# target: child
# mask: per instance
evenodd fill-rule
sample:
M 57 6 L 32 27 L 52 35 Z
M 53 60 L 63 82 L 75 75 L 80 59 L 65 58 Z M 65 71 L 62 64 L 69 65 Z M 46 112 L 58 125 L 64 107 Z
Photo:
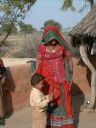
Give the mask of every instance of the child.
M 3 119 L 5 113 L 4 112 L 3 99 L 3 93 L 2 86 L 4 85 L 6 78 L 6 68 L 4 66 L 2 59 L 0 57 L 0 125 L 4 125 L 5 123 L 4 117 Z
M 52 94 L 44 96 L 43 92 L 41 91 L 44 85 L 44 80 L 45 78 L 40 74 L 34 74 L 31 79 L 31 84 L 33 87 L 30 94 L 30 103 L 32 107 L 32 128 L 46 128 L 47 122 L 47 116 L 46 112 L 47 108 L 49 102 L 53 101 L 53 96 Z
M 32 107 L 32 128 L 46 128 L 47 122 L 47 116 L 46 112 L 49 101 L 50 103 L 53 99 L 53 95 L 52 94 L 48 95 L 45 96 L 42 91 L 42 89 L 44 86 L 44 79 L 45 79 L 42 75 L 38 74 L 34 74 L 31 79 L 31 84 L 33 87 L 30 94 L 30 103 Z

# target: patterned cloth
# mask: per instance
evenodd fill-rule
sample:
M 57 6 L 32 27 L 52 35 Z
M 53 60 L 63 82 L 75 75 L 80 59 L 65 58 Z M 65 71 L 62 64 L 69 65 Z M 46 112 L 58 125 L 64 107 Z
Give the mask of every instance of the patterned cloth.
M 70 67 L 69 63 L 70 55 L 70 51 L 67 44 L 62 36 L 59 31 L 58 28 L 52 25 L 45 28 L 42 38 L 42 44 L 39 45 L 38 52 L 38 56 L 37 58 L 40 63 L 39 64 L 37 69 L 37 73 L 39 73 L 46 77 L 47 79 L 47 83 L 44 90 L 42 91 L 46 94 L 50 93 L 54 93 L 54 98 L 53 102 L 49 104 L 48 111 L 48 128 L 74 128 L 73 121 L 73 111 L 70 92 L 71 83 L 70 85 L 71 80 L 70 73 Z M 47 43 L 52 39 L 56 39 L 60 44 L 61 45 L 56 45 L 55 48 L 54 52 L 49 51 L 48 52 L 46 43 Z
M 74 122 L 73 115 L 72 111 L 73 111 L 71 103 L 71 97 L 69 93 L 67 92 L 68 90 L 66 89 L 67 83 L 65 86 L 61 85 L 58 86 L 60 86 L 61 96 L 61 106 L 57 106 L 55 103 L 52 107 L 50 103 L 49 105 L 48 110 L 49 115 L 48 120 L 48 126 L 46 127 L 51 128 L 74 128 L 74 124 L 73 126 Z
M 57 49 L 54 53 L 50 52 L 49 52 L 46 50 L 46 46 L 44 45 L 40 45 L 38 50 L 39 50 L 38 58 L 39 60 L 43 60 L 47 61 L 48 67 L 50 73 L 50 77 L 51 75 L 57 83 L 63 83 L 65 81 L 66 77 L 65 64 L 64 57 L 65 55 L 68 59 L 70 56 L 70 54 L 63 46 L 59 45 L 58 44 Z
M 57 116 L 51 115 L 49 121 L 48 119 L 48 123 L 47 128 L 74 128 L 73 123 L 73 117 L 69 117 Z

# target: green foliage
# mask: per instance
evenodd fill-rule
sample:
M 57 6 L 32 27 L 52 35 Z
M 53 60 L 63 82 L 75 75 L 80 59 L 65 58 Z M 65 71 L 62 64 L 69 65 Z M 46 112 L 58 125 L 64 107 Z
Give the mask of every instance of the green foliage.
M 67 10 L 70 8 L 73 12 L 75 9 L 75 8 L 73 4 L 73 0 L 64 0 L 64 2 L 62 8 L 62 9 Z M 91 7 L 96 3 L 94 1 L 96 0 L 84 0 L 84 2 L 85 2 L 83 6 L 80 10 L 81 11 L 82 9 L 82 11 L 86 8 L 87 4 L 88 3 L 89 3 Z M 80 0 L 78 0 L 78 1 L 79 1 Z
M 3 40 L 2 42 L 6 41 L 7 37 L 11 34 L 11 31 L 13 31 L 12 25 L 15 26 L 17 26 L 19 22 L 25 18 L 26 14 L 26 12 L 27 14 L 29 10 L 30 12 L 30 9 L 36 1 L 37 0 L 0 0 L 0 9 L 2 16 L 1 18 L 0 16 L 0 27 L 4 29 L 1 29 L 5 32 L 6 29 L 6 35 Z M 16 27 L 13 29 L 16 30 Z M 5 28 L 4 26 L 5 24 Z M 7 28 L 6 26 L 7 24 Z
M 95 0 L 86 0 L 86 2 L 89 2 L 91 6 L 91 7 L 95 4 Z
M 12 22 L 14 22 L 12 21 L 16 22 L 21 19 L 24 18 L 26 14 L 30 9 L 35 2 L 37 0 L 28 0 L 30 1 L 26 0 L 19 0 L 21 1 L 17 0 L 1 0 L 0 3 L 0 10 L 3 14 L 2 19 L 1 17 L 0 22 L 1 24 L 4 20 Z
M 7 13 L 11 10 L 10 9 L 9 5 L 5 3 L 4 5 L 4 2 L 0 8 L 0 12 L 1 11 L 5 13 Z
M 23 23 L 24 22 L 20 22 L 19 24 L 20 28 L 20 32 L 23 33 L 27 34 L 25 33 L 31 33 L 35 31 L 35 30 L 32 25 Z
M 0 29 L 1 31 L 1 33 L 7 33 L 10 27 L 10 24 L 6 23 L 2 23 L 2 25 Z M 11 25 L 12 28 L 10 34 L 12 33 L 16 34 L 17 33 L 17 29 L 15 24 L 14 23 L 12 24 Z
M 73 5 L 73 0 L 64 0 L 64 2 L 62 8 L 62 9 L 67 10 L 69 8 L 71 8 L 71 10 L 75 10 L 75 7 Z

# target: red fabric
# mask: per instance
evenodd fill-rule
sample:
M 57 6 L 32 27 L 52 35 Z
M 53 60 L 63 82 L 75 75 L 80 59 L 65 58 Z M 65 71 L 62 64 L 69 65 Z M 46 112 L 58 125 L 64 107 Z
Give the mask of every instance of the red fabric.
M 66 125 L 59 127 L 60 126 L 56 126 L 55 128 L 74 128 L 74 125 L 72 124 L 68 125 Z M 49 126 L 51 127 L 47 126 L 47 128 L 53 128 L 55 127 L 53 126 Z
M 41 44 L 40 44 L 38 48 L 38 54 L 37 59 L 42 60 L 44 60 L 45 56 L 45 46 Z
M 72 114 L 73 112 L 72 101 L 70 92 L 70 88 L 71 86 L 69 82 L 67 81 L 65 81 L 64 86 L 64 98 L 65 104 L 67 115 L 68 116 Z
M 72 113 L 72 109 L 70 108 L 71 106 L 71 98 L 69 94 L 70 86 L 71 85 L 66 82 L 66 73 L 64 57 L 65 55 L 68 59 L 70 57 L 70 53 L 63 47 L 65 46 L 59 45 L 56 49 L 56 51 L 52 53 L 52 52 L 46 50 L 46 45 L 41 44 L 40 46 L 39 44 L 38 53 L 38 57 L 37 57 L 40 61 L 39 65 L 37 69 L 37 73 L 39 73 L 43 75 L 47 79 L 45 83 L 45 85 L 43 89 L 43 91 L 45 94 L 54 93 L 54 100 L 57 104 L 59 107 L 61 104 L 61 97 L 60 99 L 61 94 L 59 84 L 63 84 L 64 86 L 64 93 L 66 93 L 64 98 L 66 103 L 65 102 L 68 114 L 66 115 L 71 115 Z M 52 30 L 55 31 L 64 41 L 64 39 L 56 26 L 52 25 L 46 27 L 42 36 L 43 39 L 45 35 L 48 31 Z
M 62 38 L 62 41 L 63 39 L 66 43 L 66 41 L 62 35 L 61 34 L 58 28 L 59 27 L 57 27 L 54 25 L 48 25 L 44 30 L 44 31 L 42 35 L 42 39 L 43 39 L 47 32 L 51 30 L 52 30 L 58 35 Z
M 59 107 L 61 105 L 61 101 L 60 97 L 61 93 L 60 91 L 59 84 L 55 82 L 52 78 L 48 69 L 48 66 L 46 61 L 42 61 L 39 65 L 36 72 L 41 74 L 48 80 L 46 80 L 44 88 L 43 87 L 43 92 L 46 94 L 54 93 L 54 101 L 52 102 L 56 102 Z M 71 97 L 69 93 L 70 91 L 70 83 L 66 81 L 63 83 L 62 83 L 64 86 L 64 98 L 66 109 L 67 115 L 71 115 L 73 112 L 71 101 Z
M 49 73 L 50 71 L 50 77 L 51 75 L 53 79 L 58 83 L 63 83 L 65 81 L 66 77 L 66 73 L 65 64 L 64 57 L 65 55 L 68 59 L 70 57 L 70 53 L 62 46 L 61 45 L 56 47 L 56 51 L 53 53 L 49 52 L 46 50 L 46 46 L 44 45 L 39 45 L 38 52 L 38 57 L 37 57 L 40 61 L 45 63 L 46 61 L 47 65 L 48 69 L 47 69 Z M 42 65 L 44 68 L 46 65 L 45 66 Z
M 50 115 L 50 117 L 49 117 L 50 119 L 49 119 L 52 122 L 53 122 L 52 125 L 51 124 L 50 125 L 48 123 L 47 128 L 54 128 L 55 127 L 55 128 L 74 128 L 74 125 L 73 122 L 71 124 L 67 124 L 68 121 L 68 118 L 70 120 L 70 118 L 72 118 L 72 116 L 69 117 L 56 116 L 54 117 L 54 115 Z M 66 124 L 63 125 L 62 122 L 66 120 Z M 56 125 L 56 122 L 57 122 L 57 126 L 55 126 L 53 125 L 55 123 L 55 125 Z M 60 126 L 60 125 L 58 126 L 58 123 L 60 123 L 62 126 Z M 55 119 L 54 119 L 55 118 Z
M 50 76 L 50 74 L 48 70 L 48 66 L 46 62 L 47 61 L 45 61 L 41 62 L 38 66 L 37 71 L 36 69 L 36 73 L 40 73 L 41 74 L 46 78 L 45 85 L 43 89 L 44 94 L 47 94 L 45 95 L 49 94 L 54 93 L 54 99 L 53 103 L 55 101 L 58 105 L 59 107 L 61 103 L 60 98 L 60 90 L 58 85 Z
M 55 101 L 58 105 L 59 106 L 61 105 L 61 101 L 60 96 L 61 95 L 60 91 L 59 84 L 63 84 L 64 86 L 64 92 L 66 93 L 65 96 L 66 106 L 68 105 L 70 106 L 65 108 L 67 108 L 68 115 L 72 113 L 71 109 L 70 111 L 71 100 L 71 96 L 70 98 L 69 93 L 70 83 L 65 82 L 66 80 L 66 73 L 64 65 L 65 65 L 64 59 L 63 56 L 71 57 L 70 56 L 70 55 L 63 46 L 59 45 L 55 53 L 51 53 L 46 51 L 46 46 L 44 45 L 40 45 L 38 49 L 38 59 L 42 62 L 40 63 L 39 64 L 36 72 L 41 74 L 48 80 L 45 83 L 45 87 L 43 88 L 43 92 L 46 94 L 50 93 L 54 93 L 54 99 Z

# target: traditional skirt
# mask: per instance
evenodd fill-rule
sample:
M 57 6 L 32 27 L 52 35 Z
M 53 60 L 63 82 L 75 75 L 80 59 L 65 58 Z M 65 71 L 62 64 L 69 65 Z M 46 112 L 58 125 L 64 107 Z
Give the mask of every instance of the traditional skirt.
M 71 111 L 72 111 L 72 107 L 70 103 L 70 101 L 68 101 L 70 97 L 70 94 L 64 94 L 67 93 L 63 91 L 65 90 L 63 85 L 60 85 L 61 95 L 61 106 L 53 105 L 52 107 L 52 104 L 49 105 L 48 110 L 48 116 L 49 114 L 47 124 L 47 128 L 74 128 L 74 122 L 73 115 Z

